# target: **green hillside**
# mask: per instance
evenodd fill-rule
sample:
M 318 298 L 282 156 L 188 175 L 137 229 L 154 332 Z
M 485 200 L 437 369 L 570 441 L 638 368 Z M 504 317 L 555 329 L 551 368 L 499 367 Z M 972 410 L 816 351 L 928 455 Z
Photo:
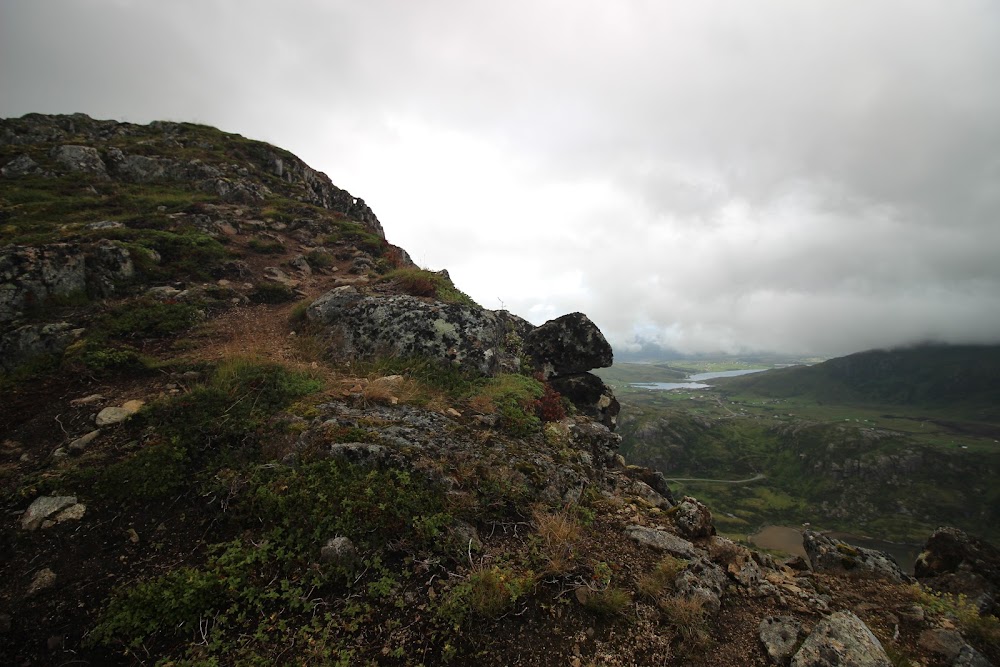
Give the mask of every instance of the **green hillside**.
M 741 394 L 772 398 L 806 398 L 825 403 L 848 404 L 870 403 L 964 410 L 967 417 L 992 418 L 997 416 L 997 405 L 1000 401 L 1000 346 L 963 346 L 925 345 L 891 350 L 872 350 L 830 360 L 813 366 L 778 369 L 763 373 L 717 380 L 716 387 L 728 394 Z

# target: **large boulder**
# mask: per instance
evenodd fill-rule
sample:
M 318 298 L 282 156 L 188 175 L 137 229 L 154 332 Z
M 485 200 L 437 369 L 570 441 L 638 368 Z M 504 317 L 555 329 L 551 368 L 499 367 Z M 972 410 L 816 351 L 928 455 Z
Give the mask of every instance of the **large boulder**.
M 613 361 L 613 350 L 597 326 L 583 313 L 575 312 L 549 321 L 531 331 L 524 339 L 524 350 L 539 367 L 546 379 L 584 373 L 595 368 L 610 367 Z
M 51 155 L 60 166 L 71 171 L 88 173 L 103 179 L 107 178 L 106 166 L 98 151 L 93 147 L 74 145 L 64 145 L 53 148 Z
M 816 571 L 865 573 L 896 582 L 901 582 L 908 579 L 891 555 L 886 552 L 854 546 L 814 531 L 807 530 L 803 534 L 803 546 L 814 570 Z
M 1000 550 L 988 543 L 956 528 L 942 526 L 932 534 L 914 565 L 914 574 L 920 582 L 937 590 L 954 594 L 964 594 L 985 613 L 995 614 L 1000 612 Z
M 854 613 L 847 611 L 841 611 L 833 614 L 818 623 L 791 660 L 791 667 L 891 667 L 892 664 L 879 641 L 865 624 Z
M 346 354 L 364 357 L 379 354 L 428 357 L 483 374 L 519 370 L 518 349 L 508 346 L 508 333 L 513 332 L 522 337 L 532 327 L 528 322 L 504 311 L 491 311 L 466 305 L 424 301 L 409 295 L 383 296 L 364 296 L 350 285 L 332 290 L 316 300 L 307 311 L 307 318 L 326 327 L 328 337 Z

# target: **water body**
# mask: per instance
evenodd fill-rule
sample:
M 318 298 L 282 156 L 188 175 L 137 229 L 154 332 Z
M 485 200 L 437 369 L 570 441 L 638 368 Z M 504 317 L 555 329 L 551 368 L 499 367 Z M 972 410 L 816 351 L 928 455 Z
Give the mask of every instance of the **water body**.
M 906 573 L 912 574 L 914 562 L 921 549 L 920 545 L 890 542 L 842 532 L 822 532 L 829 536 L 855 546 L 883 551 L 891 555 Z M 770 525 L 749 536 L 749 541 L 755 546 L 805 557 L 805 552 L 802 546 L 802 531 L 796 528 Z
M 664 382 L 631 383 L 631 386 L 638 388 L 654 390 L 697 389 L 704 389 L 711 386 L 703 381 L 717 378 L 728 377 L 733 377 L 765 371 L 770 369 L 760 368 L 762 369 L 754 369 L 712 372 L 700 373 L 689 376 L 688 381 L 676 383 Z

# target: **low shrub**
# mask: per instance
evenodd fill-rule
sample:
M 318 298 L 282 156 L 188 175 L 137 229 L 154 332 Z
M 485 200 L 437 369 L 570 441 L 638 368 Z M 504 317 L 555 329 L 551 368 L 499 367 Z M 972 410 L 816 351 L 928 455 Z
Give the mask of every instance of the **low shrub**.
M 592 591 L 587 595 L 583 604 L 587 610 L 600 616 L 609 617 L 624 615 L 632 603 L 631 593 L 616 587 L 610 587 L 603 590 Z
M 258 304 L 276 304 L 285 303 L 294 300 L 295 296 L 295 292 L 290 288 L 279 283 L 262 283 L 255 286 L 248 296 L 251 302 Z
M 452 587 L 445 596 L 438 611 L 443 618 L 457 625 L 461 625 L 471 617 L 490 619 L 496 619 L 511 610 L 516 602 L 532 590 L 535 580 L 532 572 L 518 572 L 509 567 L 494 565 L 490 567 L 477 567 L 469 574 L 466 580 Z

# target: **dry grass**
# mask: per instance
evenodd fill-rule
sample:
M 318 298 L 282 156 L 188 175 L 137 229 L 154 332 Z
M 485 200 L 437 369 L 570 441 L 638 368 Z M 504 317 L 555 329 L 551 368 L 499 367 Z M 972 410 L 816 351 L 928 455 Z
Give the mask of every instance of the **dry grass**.
M 703 600 L 699 598 L 691 598 L 680 596 L 672 596 L 660 600 L 658 606 L 669 626 L 678 634 L 683 651 L 690 652 L 704 649 L 709 645 L 710 637 Z
M 675 578 L 686 566 L 686 561 L 668 555 L 658 562 L 652 571 L 640 576 L 637 582 L 637 590 L 644 596 L 654 601 L 658 601 L 663 593 L 673 590 Z
M 546 571 L 555 574 L 563 574 L 573 569 L 576 563 L 575 549 L 582 536 L 582 527 L 577 519 L 564 510 L 556 513 L 550 513 L 537 508 L 533 514 L 533 519 L 538 535 L 542 542 L 542 555 L 546 562 Z

